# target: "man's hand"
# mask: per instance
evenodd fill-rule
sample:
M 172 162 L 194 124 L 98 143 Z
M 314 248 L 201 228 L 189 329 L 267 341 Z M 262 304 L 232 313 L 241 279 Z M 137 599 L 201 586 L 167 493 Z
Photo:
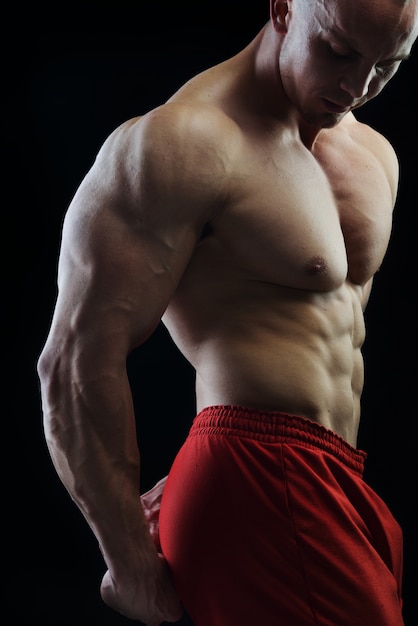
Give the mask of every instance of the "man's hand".
M 148 524 L 150 534 L 158 551 L 161 552 L 161 549 L 159 537 L 159 515 L 163 490 L 166 483 L 167 477 L 164 477 L 151 489 L 141 496 L 141 501 L 145 517 Z
M 153 488 L 141 496 L 141 503 L 148 526 L 152 543 L 147 555 L 143 555 L 143 564 L 137 577 L 123 582 L 114 579 L 108 570 L 103 577 L 101 588 L 101 595 L 104 602 L 109 606 L 123 615 L 131 619 L 140 621 L 148 626 L 158 626 L 164 622 L 176 622 L 181 618 L 183 611 L 180 601 L 172 583 L 168 567 L 161 550 L 159 538 L 159 516 L 161 499 L 167 476 L 158 482 Z
M 167 565 L 162 555 L 156 555 L 156 562 L 150 567 L 144 567 L 144 570 L 136 580 L 131 580 L 127 583 L 123 584 L 113 579 L 109 571 L 105 573 L 101 586 L 101 595 L 104 602 L 110 607 L 130 619 L 139 621 L 148 626 L 159 626 L 164 622 L 176 622 L 182 617 L 183 611 L 180 601 L 173 586 Z

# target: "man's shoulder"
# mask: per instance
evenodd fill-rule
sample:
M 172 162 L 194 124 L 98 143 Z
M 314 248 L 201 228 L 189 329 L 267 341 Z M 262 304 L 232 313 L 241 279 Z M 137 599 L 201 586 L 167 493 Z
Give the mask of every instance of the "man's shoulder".
M 348 158 L 355 158 L 355 155 L 365 154 L 379 162 L 386 172 L 386 174 L 392 185 L 395 187 L 397 183 L 399 165 L 397 155 L 394 148 L 388 139 L 380 132 L 368 124 L 358 120 L 351 112 L 335 127 L 327 131 L 330 137 L 324 139 L 328 142 L 332 143 L 339 153 L 343 154 Z
M 396 161 L 396 154 L 392 145 L 386 137 L 382 133 L 371 126 L 370 124 L 360 121 L 352 113 L 347 115 L 341 124 L 341 128 L 358 146 L 369 150 L 378 157 L 380 156 L 386 159 L 387 158 Z
M 198 100 L 190 101 L 176 100 L 170 101 L 151 111 L 141 119 L 140 123 L 147 127 L 152 133 L 161 134 L 175 140 L 195 142 L 203 141 L 209 145 L 216 143 L 219 147 L 223 144 L 227 145 L 228 141 L 238 135 L 239 129 L 236 123 L 225 112 L 222 108 L 214 104 L 202 102 Z
M 179 165 L 186 160 L 190 166 L 190 160 L 208 159 L 208 166 L 215 155 L 223 159 L 230 159 L 242 138 L 241 132 L 237 124 L 218 107 L 211 104 L 196 102 L 175 101 L 166 103 L 153 109 L 141 116 L 127 121 L 114 131 L 113 138 L 116 148 L 124 151 L 128 148 L 136 154 L 148 159 L 163 159 L 166 164 Z
M 120 188 L 131 191 L 135 204 L 139 204 L 138 194 L 141 193 L 141 204 L 146 196 L 152 206 L 165 204 L 183 211 L 187 206 L 200 207 L 205 215 L 209 215 L 212 208 L 221 206 L 229 192 L 231 173 L 236 171 L 239 152 L 237 148 L 237 132 L 231 120 L 216 106 L 199 103 L 189 103 L 182 101 L 163 104 L 138 117 L 128 120 L 120 125 L 107 139 L 97 160 L 100 172 L 109 172 L 106 178 L 116 180 Z
M 368 124 L 355 120 L 350 131 L 352 139 L 363 149 L 368 151 L 381 165 L 386 173 L 387 178 L 392 190 L 394 196 L 396 196 L 399 176 L 399 162 L 397 154 L 394 148 L 388 139 L 380 132 Z

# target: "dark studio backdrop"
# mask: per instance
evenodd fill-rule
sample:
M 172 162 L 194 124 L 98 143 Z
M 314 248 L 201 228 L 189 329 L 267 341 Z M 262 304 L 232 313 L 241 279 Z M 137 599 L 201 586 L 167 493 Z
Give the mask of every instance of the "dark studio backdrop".
M 160 104 L 191 75 L 239 51 L 268 19 L 268 0 L 249 3 L 235 2 L 187 3 L 188 2 L 139 2 L 84 3 L 83 7 L 60 6 L 56 15 L 36 7 L 31 15 L 15 15 L 5 27 L 13 34 L 2 55 L 5 111 L 3 118 L 3 209 L 4 289 L 5 381 L 4 498 L 6 588 L 3 602 L 14 626 L 26 626 L 37 620 L 44 626 L 75 626 L 81 623 L 115 626 L 131 623 L 104 606 L 97 591 L 104 568 L 96 541 L 54 473 L 43 439 L 39 394 L 35 365 L 49 326 L 56 293 L 56 267 L 63 216 L 73 194 L 107 135 L 121 122 Z M 416 317 L 417 256 L 413 225 L 417 207 L 417 125 L 413 86 L 417 79 L 418 49 L 377 100 L 358 112 L 358 117 L 384 133 L 394 145 L 401 161 L 401 182 L 390 249 L 375 282 L 366 317 L 368 335 L 364 349 L 366 376 L 359 446 L 369 452 L 366 479 L 390 506 L 405 533 L 404 601 L 406 626 L 418 623 L 418 599 L 413 585 L 416 574 L 417 485 L 416 400 Z M 135 396 L 142 461 L 142 489 L 147 489 L 166 474 L 194 416 L 192 371 L 161 329 L 129 359 L 130 376 L 140 381 L 141 393 Z

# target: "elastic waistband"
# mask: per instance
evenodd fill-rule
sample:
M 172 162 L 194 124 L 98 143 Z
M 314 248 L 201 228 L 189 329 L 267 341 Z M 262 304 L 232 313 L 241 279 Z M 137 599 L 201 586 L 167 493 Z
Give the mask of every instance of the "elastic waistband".
M 206 407 L 198 413 L 193 422 L 189 436 L 210 435 L 236 436 L 271 443 L 294 444 L 305 448 L 316 449 L 331 454 L 353 471 L 362 476 L 367 455 L 364 451 L 354 448 L 340 436 L 318 423 L 303 417 L 280 412 L 237 406 L 227 406 L 222 405 Z

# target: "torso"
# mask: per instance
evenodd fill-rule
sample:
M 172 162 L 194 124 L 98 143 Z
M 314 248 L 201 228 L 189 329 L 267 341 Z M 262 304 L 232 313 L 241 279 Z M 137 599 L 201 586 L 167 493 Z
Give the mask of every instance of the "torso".
M 393 201 L 383 166 L 360 138 L 363 131 L 360 124 L 351 120 L 321 134 L 313 150 L 308 150 L 297 136 L 278 129 L 274 134 L 246 132 L 243 124 L 239 157 L 232 165 L 231 191 L 227 205 L 212 221 L 197 247 L 176 294 L 163 319 L 177 345 L 196 370 L 197 410 L 209 405 L 243 405 L 288 412 L 312 419 L 335 431 L 352 444 L 356 444 L 363 376 L 362 346 L 365 334 L 362 308 L 367 298 L 368 283 L 382 261 L 390 233 Z

